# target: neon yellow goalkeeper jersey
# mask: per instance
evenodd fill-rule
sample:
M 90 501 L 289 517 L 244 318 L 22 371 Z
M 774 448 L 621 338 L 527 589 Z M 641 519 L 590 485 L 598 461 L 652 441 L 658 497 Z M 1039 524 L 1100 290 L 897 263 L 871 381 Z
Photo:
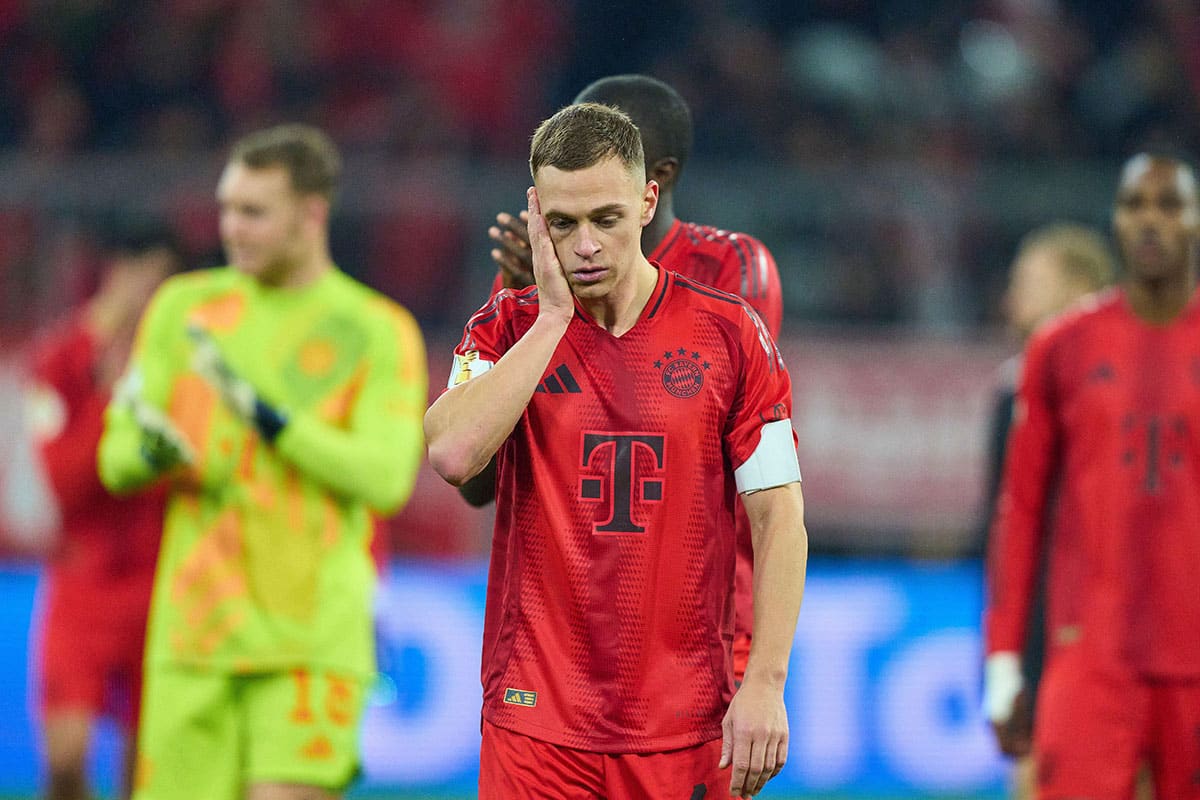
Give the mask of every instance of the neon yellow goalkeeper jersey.
M 376 574 L 369 550 L 374 514 L 395 512 L 411 493 L 423 451 L 422 418 L 426 404 L 427 366 L 421 333 L 409 312 L 334 268 L 302 289 L 267 288 L 229 267 L 179 275 L 162 285 L 143 317 L 128 376 L 150 403 L 166 411 L 196 452 L 193 465 L 170 471 L 172 484 L 156 578 L 147 645 L 147 659 L 240 672 L 284 669 L 302 665 L 370 676 L 374 669 L 371 606 Z M 288 420 L 272 445 L 225 406 L 216 390 L 191 369 L 193 346 L 186 329 L 196 323 L 211 332 L 229 366 Z M 131 491 L 160 477 L 141 454 L 141 436 L 128 405 L 110 404 L 98 457 L 101 479 L 114 492 Z

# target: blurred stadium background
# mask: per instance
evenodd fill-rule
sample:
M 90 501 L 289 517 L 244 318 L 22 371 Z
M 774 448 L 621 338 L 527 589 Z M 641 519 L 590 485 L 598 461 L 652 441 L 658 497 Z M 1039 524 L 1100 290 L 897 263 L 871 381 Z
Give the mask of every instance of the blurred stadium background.
M 814 560 L 788 689 L 794 739 L 788 768 L 763 797 L 999 797 L 1006 773 L 979 713 L 980 532 L 986 419 L 996 368 L 1016 347 L 1001 330 L 999 300 L 1016 241 L 1031 228 L 1058 218 L 1105 226 L 1117 167 L 1131 148 L 1150 137 L 1194 149 L 1200 80 L 1200 14 L 1191 0 L 866 0 L 638 2 L 607 0 L 0 0 L 0 502 L 5 557 L 0 562 L 0 795 L 30 796 L 38 782 L 26 663 L 39 549 L 48 537 L 44 495 L 21 440 L 16 384 L 28 338 L 84 298 L 95 283 L 97 243 L 107 224 L 130 216 L 165 215 L 183 239 L 195 267 L 220 262 L 213 188 L 230 138 L 266 124 L 299 118 L 326 127 L 345 149 L 348 171 L 334 226 L 334 253 L 342 268 L 408 305 L 425 327 L 436 392 L 463 322 L 483 301 L 493 273 L 485 231 L 495 212 L 522 207 L 527 142 L 532 127 L 595 77 L 622 72 L 649 72 L 675 85 L 692 105 L 698 137 L 676 201 L 680 217 L 754 233 L 775 253 L 783 277 L 786 310 L 782 343 L 792 371 Z M 380 600 L 382 676 L 365 732 L 366 774 L 360 797 L 471 797 L 478 745 L 478 658 L 489 519 L 426 472 L 409 507 L 385 529 L 393 562 Z M 93 759 L 108 774 L 113 754 L 105 739 Z

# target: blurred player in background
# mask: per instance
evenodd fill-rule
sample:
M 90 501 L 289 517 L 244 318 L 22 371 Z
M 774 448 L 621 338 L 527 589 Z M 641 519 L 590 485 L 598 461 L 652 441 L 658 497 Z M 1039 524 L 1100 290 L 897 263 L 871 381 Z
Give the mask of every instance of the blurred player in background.
M 142 671 L 145 630 L 163 517 L 164 495 L 158 490 L 116 498 L 101 485 L 96 468 L 97 448 L 103 426 L 103 411 L 130 354 L 139 317 L 159 283 L 182 266 L 181 255 L 168 228 L 132 223 L 113 229 L 104 245 L 104 272 L 97 292 L 71 318 L 41 339 L 36 350 L 27 395 L 27 418 L 61 517 L 61 535 L 43 570 L 41 624 L 36 631 L 38 665 L 34 672 L 41 709 L 47 798 L 81 800 L 91 796 L 87 775 L 87 758 L 98 719 L 114 718 L 124 735 L 124 769 L 119 781 L 122 793 L 129 792 Z
M 1086 295 L 1097 291 L 1113 281 L 1115 270 L 1111 253 L 1100 232 L 1080 225 L 1057 223 L 1037 229 L 1022 238 L 1013 264 L 1004 301 L 1004 310 L 1010 329 L 1023 343 L 1041 325 Z M 1032 608 L 1029 630 L 1022 655 L 1022 665 L 1026 691 L 1017 714 L 1008 723 L 1006 733 L 999 741 L 1006 753 L 1019 757 L 1013 775 L 1014 797 L 1020 800 L 1032 800 L 1036 788 L 1034 760 L 1029 754 L 1033 706 L 1043 661 L 1043 604 L 1039 577 L 1038 596 Z M 1001 367 L 989 433 L 988 491 L 985 521 L 990 522 L 994 513 L 1012 415 L 1021 358 L 1016 355 Z
M 497 458 L 497 508 L 485 624 L 483 666 L 484 697 L 480 797 L 690 797 L 756 794 L 786 761 L 788 734 L 783 689 L 804 581 L 806 541 L 794 435 L 790 422 L 791 386 L 785 367 L 760 318 L 744 301 L 649 263 L 640 249 L 641 230 L 655 215 L 659 186 L 646 178 L 640 135 L 628 116 L 606 105 L 584 104 L 565 107 L 539 127 L 532 141 L 529 228 L 536 287 L 499 293 L 470 320 L 455 355 L 450 385 L 425 416 L 431 465 L 453 485 L 462 485 Z M 734 501 L 740 491 L 750 516 L 755 550 L 766 557 L 755 575 L 756 636 L 744 681 L 734 694 L 729 643 L 733 625 Z
M 1123 284 L 1070 311 L 1036 333 L 1026 348 L 990 554 L 985 705 L 1005 751 L 1020 752 L 1029 738 L 1020 707 L 1025 689 L 1021 660 L 1046 530 L 1053 529 L 1046 580 L 1047 660 L 1039 691 L 1033 739 L 1039 798 L 1131 798 L 1140 762 L 1149 762 L 1157 798 L 1200 798 L 1200 593 L 1195 585 L 1200 563 L 1200 310 L 1196 297 L 1197 266 L 1200 262 L 1200 201 L 1193 167 L 1176 157 L 1143 152 L 1124 164 L 1112 219 L 1126 273 Z M 1053 523 L 1046 525 L 1047 501 L 1054 497 Z
M 253 134 L 236 143 L 217 187 L 221 236 L 231 267 L 183 275 L 160 288 L 143 318 L 131 365 L 108 412 L 100 450 L 100 476 L 113 491 L 129 491 L 166 477 L 170 492 L 147 642 L 147 670 L 134 797 L 215 800 L 337 797 L 359 770 L 359 720 L 375 669 L 371 605 L 376 576 L 368 548 L 374 511 L 388 513 L 400 507 L 411 491 L 423 451 L 420 425 L 428 387 L 421 334 L 407 311 L 344 275 L 331 260 L 328 243 L 330 209 L 341 170 L 338 153 L 325 134 L 307 126 L 286 125 Z
M 693 134 L 691 111 L 682 97 L 672 87 L 650 76 L 633 74 L 605 77 L 584 88 L 575 99 L 576 103 L 593 102 L 616 107 L 628 114 L 640 131 L 644 148 L 646 176 L 659 184 L 658 207 L 652 220 L 641 231 L 641 249 L 647 258 L 685 276 L 745 298 L 761 316 L 774 340 L 779 338 L 782 318 L 782 295 L 778 267 L 766 246 L 751 236 L 678 220 L 673 209 L 673 193 L 691 149 Z M 500 268 L 492 292 L 504 287 L 521 288 L 533 284 L 532 266 L 527 229 L 527 211 L 516 217 L 502 213 L 488 233 L 498 246 L 490 253 Z M 748 518 L 738 502 L 738 558 L 736 576 L 736 630 L 734 644 L 734 677 L 739 683 L 745 671 L 753 625 L 752 580 L 753 554 Z M 494 494 L 494 469 L 490 468 L 464 489 L 463 495 L 475 506 L 490 502 Z

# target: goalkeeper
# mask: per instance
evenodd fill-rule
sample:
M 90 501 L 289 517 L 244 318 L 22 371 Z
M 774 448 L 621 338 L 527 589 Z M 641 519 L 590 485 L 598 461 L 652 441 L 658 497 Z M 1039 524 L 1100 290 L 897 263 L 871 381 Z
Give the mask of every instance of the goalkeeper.
M 371 610 L 375 575 L 369 551 L 373 512 L 394 513 L 413 489 L 422 451 L 421 424 L 428 389 L 422 335 L 408 312 L 340 272 L 329 257 L 328 221 L 339 172 L 338 152 L 324 134 L 306 126 L 286 125 L 252 134 L 236 144 L 219 182 L 220 232 L 231 266 L 177 277 L 159 289 L 142 320 L 130 368 L 108 409 L 99 454 L 100 477 L 111 490 L 124 493 L 164 478 L 170 490 L 147 639 L 146 680 L 134 797 L 228 800 L 243 798 L 337 798 L 359 767 L 359 724 L 374 666 Z

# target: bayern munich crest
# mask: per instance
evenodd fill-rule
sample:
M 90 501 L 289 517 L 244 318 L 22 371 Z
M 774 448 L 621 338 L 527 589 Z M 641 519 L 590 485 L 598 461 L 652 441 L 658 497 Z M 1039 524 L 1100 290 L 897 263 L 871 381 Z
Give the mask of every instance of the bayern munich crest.
M 678 398 L 689 398 L 696 395 L 702 388 L 704 381 L 704 372 L 710 368 L 711 364 L 703 359 L 699 352 L 681 347 L 673 351 L 665 351 L 662 357 L 654 362 L 654 368 L 660 370 L 663 385 L 667 392 Z

